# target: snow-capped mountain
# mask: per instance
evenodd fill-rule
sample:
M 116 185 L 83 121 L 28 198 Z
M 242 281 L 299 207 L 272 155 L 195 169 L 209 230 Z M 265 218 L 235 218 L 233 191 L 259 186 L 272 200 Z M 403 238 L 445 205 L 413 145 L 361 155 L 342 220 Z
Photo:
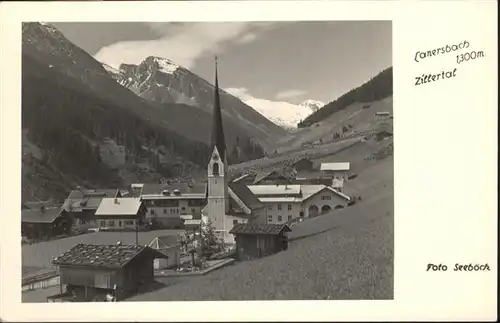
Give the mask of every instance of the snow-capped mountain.
M 297 128 L 297 124 L 312 113 L 324 106 L 324 103 L 316 100 L 307 100 L 299 104 L 294 104 L 283 101 L 274 101 L 263 99 L 253 97 L 247 93 L 246 89 L 228 88 L 226 91 L 240 98 L 241 100 L 271 121 L 280 126 L 289 130 L 293 130 Z
M 197 75 L 168 59 L 154 56 L 148 56 L 139 65 L 129 64 L 121 64 L 118 69 L 104 64 L 102 65 L 114 79 L 120 84 L 146 100 L 161 104 L 181 104 L 197 108 L 207 113 L 213 113 L 214 88 L 212 84 Z M 260 114 L 236 97 L 222 90 L 220 94 L 223 116 L 227 122 L 237 124 L 240 128 L 262 144 L 272 137 L 279 137 L 287 133 L 286 131 Z

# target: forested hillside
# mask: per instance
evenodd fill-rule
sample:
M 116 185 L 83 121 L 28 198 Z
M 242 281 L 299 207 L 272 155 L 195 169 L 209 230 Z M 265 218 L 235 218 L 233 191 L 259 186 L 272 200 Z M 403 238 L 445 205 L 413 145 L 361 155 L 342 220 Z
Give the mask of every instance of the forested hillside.
M 327 104 L 322 108 L 310 115 L 297 125 L 300 128 L 308 127 L 313 124 L 323 120 L 338 111 L 343 109 L 356 102 L 371 102 L 380 100 L 392 95 L 393 91 L 393 68 L 390 67 L 380 73 L 359 87 L 348 92 L 340 97 L 336 100 Z
M 137 116 L 131 112 L 123 109 L 112 101 L 97 97 L 75 80 L 54 71 L 28 56 L 23 55 L 23 73 L 22 114 L 23 128 L 28 130 L 28 138 L 46 151 L 48 156 L 63 170 L 89 179 L 103 179 L 103 173 L 107 173 L 107 167 L 100 162 L 98 142 L 105 137 L 109 137 L 125 147 L 127 158 L 134 162 L 139 158 L 151 158 L 153 165 L 157 157 L 148 148 L 166 147 L 172 155 L 176 155 L 203 167 L 210 150 L 206 144 L 190 140 Z M 157 170 L 166 176 L 171 175 L 167 165 L 163 166 L 156 164 Z

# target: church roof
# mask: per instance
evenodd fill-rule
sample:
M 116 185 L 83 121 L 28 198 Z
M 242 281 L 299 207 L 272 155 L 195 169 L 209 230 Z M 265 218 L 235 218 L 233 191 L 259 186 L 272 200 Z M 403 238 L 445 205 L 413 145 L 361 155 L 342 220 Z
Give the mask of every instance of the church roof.
M 224 160 L 226 155 L 226 147 L 224 133 L 223 128 L 221 107 L 220 102 L 220 98 L 218 82 L 217 67 L 217 62 L 216 60 L 215 71 L 215 82 L 214 105 L 213 116 L 211 138 L 211 148 L 217 147 L 218 152 L 222 160 Z
M 242 183 L 232 182 L 233 183 L 229 183 L 229 187 L 247 207 L 252 210 L 264 207 L 264 205 L 258 198 L 249 188 L 246 184 Z

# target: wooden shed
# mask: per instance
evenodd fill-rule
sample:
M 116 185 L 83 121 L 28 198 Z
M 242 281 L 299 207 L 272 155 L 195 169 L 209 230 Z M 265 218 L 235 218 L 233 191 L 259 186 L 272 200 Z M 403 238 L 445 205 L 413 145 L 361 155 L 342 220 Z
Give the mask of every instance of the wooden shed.
M 286 234 L 291 231 L 290 227 L 286 224 L 255 224 L 241 223 L 234 226 L 229 233 L 235 235 L 237 260 L 248 260 L 268 256 L 287 249 L 288 244 Z
M 181 244 L 178 239 L 176 235 L 166 235 L 164 236 L 160 236 L 155 238 L 150 242 L 148 246 L 154 249 L 159 251 L 167 257 L 160 259 L 154 259 L 154 269 L 157 270 L 171 268 L 177 268 L 180 264 Z
M 154 271 L 153 262 L 155 258 L 164 258 L 165 255 L 149 247 L 134 245 L 123 245 L 119 243 L 115 245 L 101 245 L 79 244 L 60 256 L 54 259 L 53 264 L 58 266 L 60 277 L 60 296 L 71 294 L 76 301 L 104 301 L 106 295 L 112 295 L 118 301 L 134 294 L 138 291 L 139 287 L 154 282 Z
M 299 159 L 292 164 L 292 167 L 298 171 L 311 170 L 312 170 L 313 166 L 313 162 L 309 159 L 304 157 Z
M 21 229 L 22 236 L 26 237 L 29 239 L 41 239 L 69 233 L 71 230 L 71 218 L 69 218 L 67 213 L 64 209 L 56 207 L 48 207 L 43 206 L 36 208 L 22 210 Z

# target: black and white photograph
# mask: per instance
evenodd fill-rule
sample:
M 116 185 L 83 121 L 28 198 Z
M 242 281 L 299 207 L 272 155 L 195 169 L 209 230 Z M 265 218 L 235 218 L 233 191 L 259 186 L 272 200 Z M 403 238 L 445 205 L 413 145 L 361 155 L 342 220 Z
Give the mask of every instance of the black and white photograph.
M 267 300 L 393 300 L 393 260 L 394 238 L 392 21 L 297 21 L 287 22 L 22 22 L 22 302 L 111 302 L 134 301 Z
M 88 321 L 115 322 L 181 322 L 472 321 L 497 321 L 498 169 L 498 21 L 495 1 L 322 1 L 85 1 L 5 2 L 0 4 L 0 216 L 0 322 Z

